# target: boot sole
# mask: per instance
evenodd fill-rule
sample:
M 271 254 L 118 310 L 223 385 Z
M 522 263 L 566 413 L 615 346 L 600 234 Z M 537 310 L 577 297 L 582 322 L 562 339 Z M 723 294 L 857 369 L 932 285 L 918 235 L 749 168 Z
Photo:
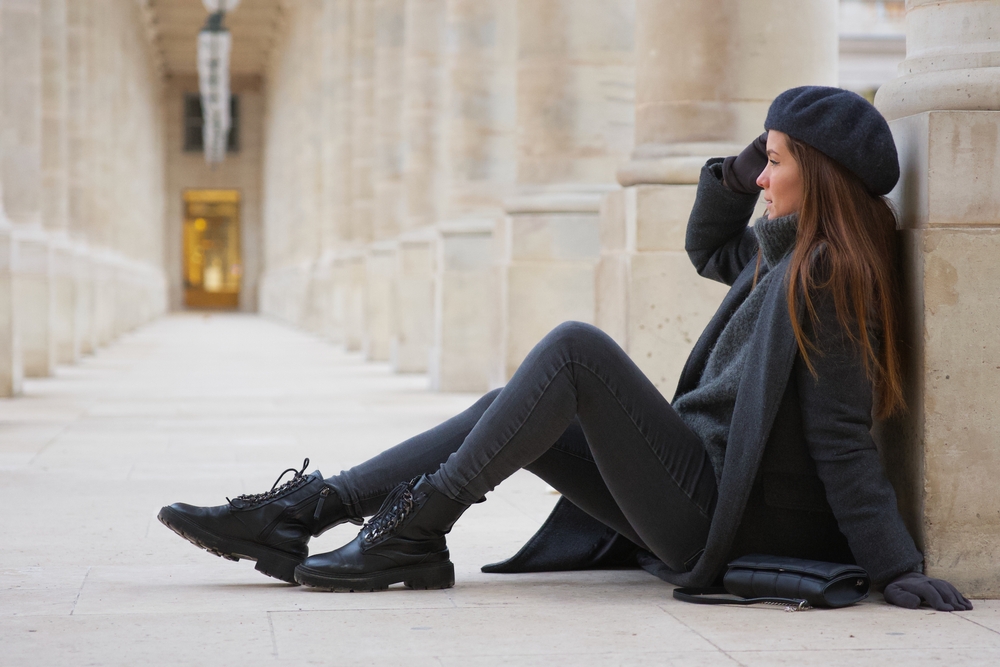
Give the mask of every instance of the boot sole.
M 402 583 L 408 588 L 418 590 L 444 589 L 453 587 L 455 583 L 454 567 L 452 561 L 401 567 L 365 575 L 344 576 L 328 574 L 301 566 L 295 569 L 295 581 L 300 584 L 326 591 L 339 592 L 372 592 L 386 590 L 391 584 Z
M 191 543 L 219 557 L 236 562 L 243 559 L 257 562 L 255 569 L 263 574 L 291 584 L 296 584 L 294 576 L 295 568 L 303 561 L 285 553 L 255 543 L 218 536 L 204 529 L 169 507 L 162 507 L 156 518 L 168 528 Z

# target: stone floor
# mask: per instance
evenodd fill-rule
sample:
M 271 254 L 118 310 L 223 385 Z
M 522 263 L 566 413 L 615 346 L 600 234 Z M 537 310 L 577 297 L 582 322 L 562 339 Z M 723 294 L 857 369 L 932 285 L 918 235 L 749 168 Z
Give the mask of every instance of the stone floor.
M 459 583 L 451 590 L 418 592 L 401 589 L 371 594 L 322 593 L 281 584 L 255 573 L 252 562 L 228 563 L 191 546 L 154 520 L 159 506 L 176 501 L 218 505 L 228 495 L 266 490 L 280 471 L 308 457 L 325 472 L 345 467 L 468 406 L 474 396 L 429 394 L 425 376 L 393 376 L 386 365 L 370 364 L 306 334 L 251 316 L 184 314 L 160 319 L 73 367 L 60 367 L 55 378 L 27 381 L 24 396 L 0 405 L 0 665 L 263 665 L 276 663 L 358 665 L 789 665 L 1000 664 L 1000 601 L 977 601 L 975 611 L 957 614 L 895 609 L 875 600 L 846 610 L 787 613 L 775 608 L 722 608 L 687 605 L 672 600 L 670 587 L 639 571 L 484 576 L 477 568 L 513 553 L 537 527 L 557 498 L 528 473 L 517 475 L 468 512 L 449 537 Z M 344 525 L 314 541 L 314 549 L 330 550 L 353 536 L 354 527 Z

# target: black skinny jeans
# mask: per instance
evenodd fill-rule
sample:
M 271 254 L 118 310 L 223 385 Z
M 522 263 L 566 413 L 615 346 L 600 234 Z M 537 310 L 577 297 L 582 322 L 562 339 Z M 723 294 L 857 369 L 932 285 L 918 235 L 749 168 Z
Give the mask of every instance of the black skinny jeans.
M 476 502 L 521 467 L 542 478 L 583 510 L 657 556 L 673 569 L 685 570 L 685 563 L 704 547 L 717 497 L 717 487 L 711 463 L 700 438 L 683 423 L 671 406 L 618 345 L 595 326 L 569 321 L 552 330 L 529 354 L 505 388 L 490 392 L 461 414 L 428 431 L 418 435 L 328 480 L 351 510 L 364 517 L 375 513 L 388 493 L 401 482 L 426 473 L 431 484 L 447 496 L 466 503 Z

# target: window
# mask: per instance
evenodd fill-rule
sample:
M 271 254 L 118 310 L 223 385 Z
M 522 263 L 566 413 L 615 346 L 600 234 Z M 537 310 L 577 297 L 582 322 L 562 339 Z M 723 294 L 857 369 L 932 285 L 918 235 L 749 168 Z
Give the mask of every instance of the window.
M 203 122 L 201 99 L 199 94 L 184 94 L 184 151 L 204 151 L 202 130 Z M 227 152 L 231 153 L 239 151 L 239 98 L 233 94 L 230 99 L 230 105 L 231 125 L 228 139 Z

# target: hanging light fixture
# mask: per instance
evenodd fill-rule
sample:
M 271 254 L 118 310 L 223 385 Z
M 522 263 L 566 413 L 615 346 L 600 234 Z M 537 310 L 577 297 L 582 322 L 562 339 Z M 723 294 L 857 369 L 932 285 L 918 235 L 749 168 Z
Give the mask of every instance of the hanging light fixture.
M 199 90 L 202 104 L 203 140 L 206 163 L 211 164 L 221 163 L 225 157 L 231 123 L 230 111 L 229 60 L 231 45 L 231 35 L 223 25 L 225 13 L 236 8 L 240 0 L 202 0 L 205 7 L 210 14 L 198 37 L 197 50 L 197 62 L 199 78 Z

